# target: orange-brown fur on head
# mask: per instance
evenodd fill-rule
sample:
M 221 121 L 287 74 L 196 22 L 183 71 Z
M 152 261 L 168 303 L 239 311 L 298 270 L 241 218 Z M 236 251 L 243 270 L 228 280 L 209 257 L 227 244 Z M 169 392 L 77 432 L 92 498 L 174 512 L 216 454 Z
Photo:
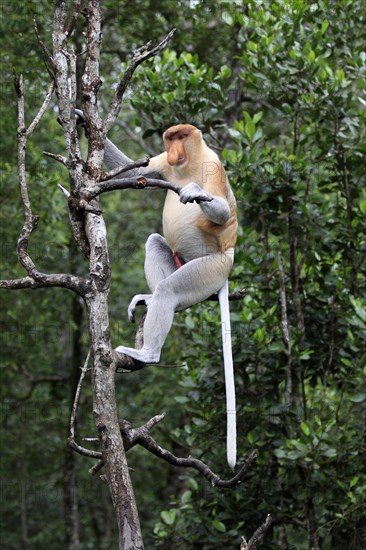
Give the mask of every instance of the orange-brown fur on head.
M 165 148 L 167 152 L 167 161 L 170 166 L 178 166 L 183 164 L 189 159 L 190 153 L 194 151 L 202 140 L 201 132 L 194 126 L 189 124 L 181 124 L 169 128 L 164 134 L 163 136 Z

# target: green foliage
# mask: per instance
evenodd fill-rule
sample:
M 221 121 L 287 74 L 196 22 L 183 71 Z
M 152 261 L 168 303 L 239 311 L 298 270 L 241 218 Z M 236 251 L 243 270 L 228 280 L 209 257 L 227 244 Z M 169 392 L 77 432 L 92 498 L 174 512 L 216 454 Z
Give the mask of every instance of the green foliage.
M 212 67 L 200 60 L 197 54 L 182 52 L 178 57 L 175 51 L 167 49 L 161 55 L 152 59 L 150 63 L 146 63 L 135 79 L 133 85 L 132 107 L 143 114 L 143 118 L 137 122 L 145 125 L 153 113 L 154 127 L 145 130 L 144 137 L 147 137 L 156 131 L 161 132 L 166 129 L 167 119 L 171 125 L 184 122 L 189 118 L 190 123 L 200 126 L 204 125 L 207 129 L 222 122 L 222 114 L 225 104 L 226 96 L 225 92 L 231 75 L 231 69 L 227 66 L 222 66 L 216 74 Z M 145 111 L 146 101 L 149 105 L 149 113 Z

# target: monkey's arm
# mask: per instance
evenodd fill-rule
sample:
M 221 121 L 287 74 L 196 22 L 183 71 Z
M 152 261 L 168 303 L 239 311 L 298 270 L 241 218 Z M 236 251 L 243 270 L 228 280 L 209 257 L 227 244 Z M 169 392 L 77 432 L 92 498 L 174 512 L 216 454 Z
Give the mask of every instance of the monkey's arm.
M 118 167 L 122 167 L 128 164 L 133 163 L 133 160 L 128 157 L 121 151 L 106 137 L 105 143 L 104 162 L 108 169 L 111 170 Z M 135 169 L 130 171 L 126 177 L 133 176 L 139 169 Z
M 123 167 L 134 162 L 131 159 L 115 146 L 112 141 L 106 138 L 105 143 L 104 162 L 109 171 L 119 167 Z M 148 166 L 134 169 L 124 172 L 124 177 L 150 176 L 151 177 L 164 178 L 161 169 L 164 163 L 160 160 L 161 155 L 151 158 Z M 77 108 L 75 111 L 77 119 L 77 124 L 85 128 L 85 121 L 83 112 Z
M 123 174 L 124 177 L 136 177 L 140 176 L 167 179 L 164 177 L 163 168 L 166 163 L 163 159 L 165 155 L 164 153 L 151 158 L 148 165 L 149 166 L 132 169 Z M 106 138 L 105 142 L 104 163 L 109 170 L 119 167 L 123 167 L 128 164 L 133 163 L 133 161 L 128 157 L 112 143 L 112 141 Z
M 202 211 L 209 220 L 217 224 L 222 225 L 227 222 L 230 216 L 230 207 L 228 202 L 225 198 L 206 192 L 196 183 L 192 182 L 182 188 L 180 194 L 180 200 L 183 204 L 195 202 L 195 201 L 199 204 Z

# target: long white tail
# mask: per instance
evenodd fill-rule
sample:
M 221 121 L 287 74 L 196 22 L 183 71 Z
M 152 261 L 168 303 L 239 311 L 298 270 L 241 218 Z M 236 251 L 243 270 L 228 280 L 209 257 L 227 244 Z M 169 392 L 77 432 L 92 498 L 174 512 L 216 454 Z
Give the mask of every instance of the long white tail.
M 235 388 L 233 364 L 231 340 L 231 330 L 228 291 L 228 280 L 220 290 L 218 294 L 221 314 L 222 336 L 225 381 L 226 391 L 227 421 L 227 460 L 230 467 L 234 470 L 236 463 L 236 409 Z

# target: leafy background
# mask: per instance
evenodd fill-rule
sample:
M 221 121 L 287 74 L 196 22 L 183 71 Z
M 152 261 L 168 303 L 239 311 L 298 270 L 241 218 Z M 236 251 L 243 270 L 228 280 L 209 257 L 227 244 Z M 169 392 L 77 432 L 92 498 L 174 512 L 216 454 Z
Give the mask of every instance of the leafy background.
M 139 448 L 128 453 L 146 547 L 186 549 L 238 548 L 243 534 L 248 538 L 270 512 L 274 522 L 262 546 L 267 549 L 362 548 L 366 537 L 365 497 L 366 357 L 365 237 L 366 233 L 365 140 L 365 114 L 366 30 L 363 0 L 208 2 L 138 0 L 123 2 L 103 1 L 103 30 L 101 110 L 106 111 L 113 87 L 135 49 L 151 38 L 156 43 L 174 26 L 178 28 L 170 48 L 138 69 L 111 137 L 133 158 L 161 151 L 161 132 L 171 124 L 187 121 L 200 126 L 209 144 L 221 154 L 239 204 L 240 231 L 230 288 L 247 288 L 245 299 L 232 305 L 233 339 L 238 405 L 238 445 L 240 458 L 257 448 L 259 455 L 256 465 L 236 491 L 213 489 L 195 473 L 170 468 Z M 58 289 L 1 293 L 1 411 L 2 415 L 1 508 L 2 544 L 8 549 L 54 548 L 107 549 L 115 546 L 116 532 L 107 487 L 86 472 L 92 463 L 67 451 L 66 442 L 70 403 L 87 346 L 86 320 L 82 305 L 72 294 Z M 159 442 L 177 454 L 199 456 L 223 476 L 230 477 L 225 461 L 225 415 L 218 305 L 206 302 L 178 315 L 164 349 L 162 366 L 117 376 L 117 395 L 120 414 L 137 426 L 164 409 L 168 417 L 154 433 Z M 2 3 L 3 76 L 1 95 L 1 278 L 23 276 L 14 251 L 22 220 L 16 169 L 16 103 L 12 80 L 12 70 L 25 74 L 27 121 L 37 112 L 49 80 L 31 24 L 35 12 L 44 41 L 49 45 L 53 14 L 48 1 Z M 102 199 L 108 230 L 113 274 L 110 302 L 113 343 L 133 342 L 134 331 L 125 318 L 130 296 L 145 289 L 143 274 L 143 245 L 149 233 L 161 230 L 162 192 L 120 191 Z M 42 150 L 64 151 L 56 107 L 52 104 L 27 151 L 29 185 L 34 209 L 41 218 L 30 248 L 40 270 L 86 273 L 88 267 L 71 240 L 65 201 L 55 184 L 67 184 L 67 174 L 42 155 Z M 289 356 L 282 339 L 279 257 L 284 267 L 291 348 Z M 79 437 L 94 436 L 90 389 L 85 385 L 78 424 Z M 68 513 L 72 496 L 77 504 L 78 544 L 71 542 Z M 84 50 L 82 20 L 73 41 L 77 52 Z

